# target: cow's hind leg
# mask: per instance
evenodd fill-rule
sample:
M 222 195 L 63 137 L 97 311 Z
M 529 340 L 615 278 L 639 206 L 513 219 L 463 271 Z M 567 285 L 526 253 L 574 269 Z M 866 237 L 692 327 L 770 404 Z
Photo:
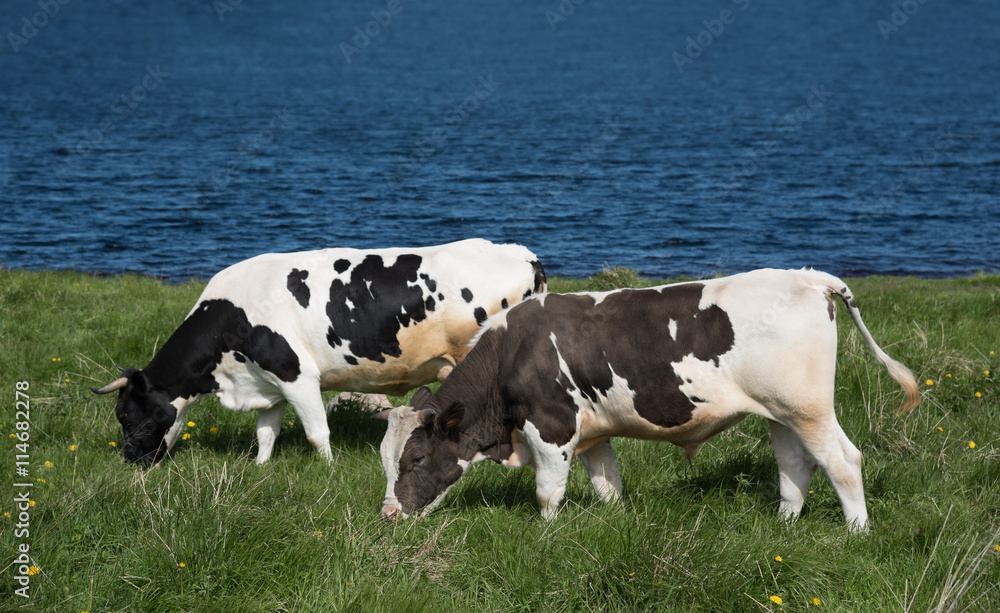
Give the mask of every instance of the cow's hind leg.
M 615 455 L 610 439 L 606 439 L 578 453 L 578 456 L 586 469 L 595 490 L 603 502 L 614 502 L 621 498 L 622 484 L 620 474 Z
M 863 488 L 861 464 L 862 454 L 847 438 L 836 419 L 831 409 L 826 415 L 815 420 L 797 424 L 793 428 L 808 452 L 824 470 L 835 490 L 842 505 L 847 523 L 851 530 L 857 532 L 867 531 L 868 519 Z
M 817 467 L 815 460 L 806 450 L 798 436 L 792 430 L 777 422 L 769 420 L 771 442 L 778 465 L 781 500 L 779 511 L 788 521 L 797 518 L 801 511 L 808 488 Z
M 270 408 L 259 411 L 256 431 L 258 443 L 258 454 L 256 464 L 262 464 L 268 461 L 271 457 L 274 445 L 281 428 L 281 424 L 285 411 L 286 401 L 280 401 Z

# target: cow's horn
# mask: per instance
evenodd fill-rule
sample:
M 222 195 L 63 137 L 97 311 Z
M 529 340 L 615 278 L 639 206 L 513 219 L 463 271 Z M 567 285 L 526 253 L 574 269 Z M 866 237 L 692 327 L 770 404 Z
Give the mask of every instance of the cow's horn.
M 123 367 L 119 366 L 116 366 L 116 367 L 120 372 L 125 373 L 127 372 L 127 369 Z
M 127 384 L 128 380 L 126 377 L 121 377 L 100 388 L 91 387 L 92 391 L 97 394 L 106 394 L 115 390 L 117 390 L 123 387 Z

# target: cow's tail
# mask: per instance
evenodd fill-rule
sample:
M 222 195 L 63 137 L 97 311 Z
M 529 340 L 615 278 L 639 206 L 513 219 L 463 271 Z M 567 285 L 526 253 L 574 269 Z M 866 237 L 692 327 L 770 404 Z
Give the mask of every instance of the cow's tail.
M 850 290 L 845 283 L 836 277 L 828 276 L 827 281 L 827 287 L 828 293 L 840 296 L 849 311 L 851 318 L 869 347 L 875 355 L 876 359 L 886 367 L 890 375 L 903 389 L 905 393 L 905 398 L 899 409 L 900 413 L 906 413 L 918 405 L 920 400 L 917 383 L 911 370 L 885 353 L 877 344 L 863 322 L 861 315 Z

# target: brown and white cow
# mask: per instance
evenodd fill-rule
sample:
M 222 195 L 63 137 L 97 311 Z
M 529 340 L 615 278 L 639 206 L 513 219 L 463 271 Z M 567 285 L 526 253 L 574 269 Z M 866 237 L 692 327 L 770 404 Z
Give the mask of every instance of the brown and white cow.
M 620 498 L 622 485 L 610 438 L 616 436 L 669 441 L 685 448 L 689 458 L 712 436 L 754 414 L 767 419 L 780 474 L 781 512 L 787 519 L 798 516 L 816 466 L 823 468 L 839 496 L 850 528 L 863 531 L 867 526 L 860 453 L 843 432 L 833 411 L 837 341 L 834 295 L 840 295 L 870 349 L 905 391 L 904 412 L 919 404 L 913 373 L 881 351 L 867 330 L 847 286 L 839 278 L 817 271 L 758 270 L 725 278 L 642 289 L 534 296 L 487 321 L 472 351 L 433 395 L 424 387 L 416 393 L 410 406 L 383 411 L 376 416 L 389 422 L 380 453 L 388 482 L 382 514 L 395 519 L 433 510 L 472 462 L 489 459 L 510 467 L 535 466 L 536 492 L 544 518 L 553 519 L 564 494 L 572 457 L 579 455 L 598 494 L 607 502 Z
M 159 462 L 177 441 L 189 407 L 202 396 L 214 394 L 227 409 L 257 412 L 258 464 L 269 459 L 288 401 L 292 404 L 309 440 L 324 458 L 332 459 L 327 421 L 320 390 L 400 393 L 445 377 L 469 351 L 469 342 L 489 316 L 546 287 L 544 272 L 533 253 L 520 245 L 497 245 L 479 238 L 433 247 L 362 250 L 344 248 L 259 256 L 226 268 L 211 279 L 192 311 L 144 369 L 121 369 L 125 375 L 94 392 L 120 391 L 115 412 L 123 428 L 125 460 L 147 466 Z

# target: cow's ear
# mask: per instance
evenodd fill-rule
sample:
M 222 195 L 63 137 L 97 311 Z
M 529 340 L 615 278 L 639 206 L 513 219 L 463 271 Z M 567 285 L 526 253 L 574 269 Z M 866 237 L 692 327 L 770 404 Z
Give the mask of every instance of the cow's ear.
M 129 378 L 129 383 L 131 384 L 132 388 L 131 388 L 138 396 L 143 397 L 147 396 L 152 387 L 148 378 L 142 371 L 138 370 L 133 372 Z
M 418 409 L 429 401 L 433 395 L 429 387 L 424 386 L 415 392 L 411 400 L 410 405 L 411 406 Z
M 438 415 L 435 422 L 436 429 L 444 433 L 451 433 L 456 431 L 464 416 L 464 404 L 460 401 L 455 401 L 445 410 Z
M 371 419 L 375 420 L 384 421 L 389 421 L 389 416 L 393 409 L 386 409 L 381 411 L 380 411 L 371 415 Z

